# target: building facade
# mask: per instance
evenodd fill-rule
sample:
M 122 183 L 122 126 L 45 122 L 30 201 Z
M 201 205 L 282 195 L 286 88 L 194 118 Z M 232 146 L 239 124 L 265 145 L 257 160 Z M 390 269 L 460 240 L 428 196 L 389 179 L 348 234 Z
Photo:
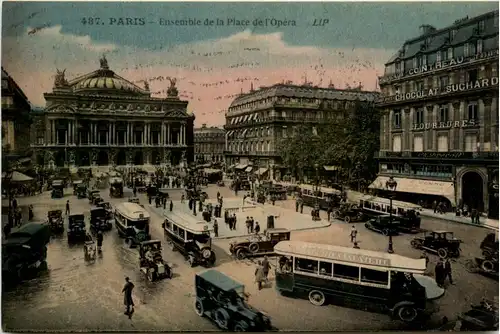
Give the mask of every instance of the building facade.
M 2 157 L 6 161 L 13 161 L 27 157 L 30 153 L 30 126 L 32 121 L 30 113 L 31 107 L 27 97 L 11 76 L 2 68 Z
M 167 98 L 152 98 L 147 81 L 142 88 L 119 76 L 109 69 L 107 60 L 103 57 L 98 70 L 72 80 L 68 82 L 65 78 L 65 71 L 57 71 L 53 91 L 45 94 L 46 107 L 36 121 L 33 129 L 34 143 L 34 156 L 38 164 L 50 167 L 110 166 L 139 166 L 149 169 L 153 167 L 172 165 L 181 166 L 189 162 L 192 157 L 192 131 L 194 116 L 187 113 L 187 101 L 179 100 L 175 79 L 171 79 Z
M 395 195 L 409 201 L 444 201 L 454 208 L 463 204 L 489 213 L 490 217 L 498 217 L 498 133 L 498 10 L 477 17 L 458 20 L 451 26 L 438 30 L 430 26 L 422 26 L 421 35 L 405 42 L 400 51 L 386 64 L 385 73 L 379 80 L 383 96 L 379 106 L 384 111 L 381 121 L 379 163 L 380 176 L 370 187 L 383 190 L 386 182 L 391 175 L 398 183 Z
M 335 117 L 339 111 L 348 109 L 358 101 L 373 101 L 380 95 L 375 92 L 366 92 L 359 89 L 351 90 L 340 90 L 332 87 L 326 88 L 281 84 L 277 84 L 269 87 L 262 87 L 258 90 L 253 90 L 236 98 L 231 104 L 226 115 L 226 145 L 225 152 L 226 166 L 254 173 L 263 177 L 267 176 L 273 179 L 280 179 L 287 167 L 282 165 L 278 149 L 281 141 L 293 135 L 298 126 L 306 124 L 311 126 L 311 136 L 316 131 L 315 126 Z
M 194 148 L 195 160 L 197 163 L 220 162 L 224 162 L 225 133 L 225 130 L 220 128 L 214 127 L 208 127 L 204 123 L 201 128 L 194 128 Z

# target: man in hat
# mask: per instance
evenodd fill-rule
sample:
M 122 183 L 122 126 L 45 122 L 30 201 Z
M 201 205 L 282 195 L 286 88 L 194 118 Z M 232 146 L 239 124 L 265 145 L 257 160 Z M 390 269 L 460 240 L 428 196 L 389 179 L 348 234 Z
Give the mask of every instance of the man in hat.
M 123 314 L 127 315 L 130 320 L 134 311 L 134 303 L 132 297 L 132 293 L 134 286 L 134 284 L 130 281 L 129 277 L 126 277 L 125 280 L 126 282 L 122 290 L 122 293 L 124 293 L 124 305 L 126 306 L 126 310 Z

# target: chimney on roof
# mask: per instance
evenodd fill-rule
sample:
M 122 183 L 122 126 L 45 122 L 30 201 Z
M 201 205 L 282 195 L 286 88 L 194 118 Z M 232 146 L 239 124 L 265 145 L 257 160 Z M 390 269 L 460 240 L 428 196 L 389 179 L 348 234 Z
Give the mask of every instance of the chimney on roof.
M 436 29 L 436 28 L 431 25 L 424 24 L 424 25 L 419 26 L 421 35 L 427 35 L 437 30 Z
M 250 92 L 254 92 L 254 89 L 253 82 L 251 83 Z

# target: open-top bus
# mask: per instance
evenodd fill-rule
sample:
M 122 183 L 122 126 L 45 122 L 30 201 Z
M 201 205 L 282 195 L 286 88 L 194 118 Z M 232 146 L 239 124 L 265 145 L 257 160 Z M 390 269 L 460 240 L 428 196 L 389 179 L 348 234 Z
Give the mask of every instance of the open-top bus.
M 282 241 L 276 245 L 274 249 L 279 258 L 276 268 L 276 289 L 285 294 L 308 296 L 311 303 L 318 306 L 324 305 L 328 301 L 332 301 L 357 308 L 364 306 L 365 310 L 388 312 L 396 318 L 408 323 L 412 323 L 426 314 L 431 313 L 435 310 L 431 300 L 441 297 L 444 293 L 444 289 L 439 288 L 433 279 L 423 275 L 426 268 L 426 260 L 409 258 L 398 255 L 332 245 L 320 244 L 297 241 Z
M 164 217 L 165 219 L 162 225 L 168 244 L 172 251 L 178 250 L 182 254 L 183 254 L 190 265 L 193 266 L 198 263 L 207 266 L 212 266 L 216 260 L 216 256 L 212 249 L 211 238 L 210 234 L 212 227 L 205 221 L 191 214 L 178 211 L 164 211 Z
M 323 187 L 319 187 L 317 190 L 316 187 L 312 185 L 301 184 L 299 187 L 303 201 L 304 205 L 312 207 L 318 202 L 320 209 L 327 210 L 333 203 L 334 205 L 338 202 L 340 202 L 340 197 L 341 191 L 331 188 Z
M 399 223 L 398 228 L 403 232 L 407 232 L 416 233 L 420 232 L 421 217 L 419 212 L 422 208 L 418 205 L 410 203 L 393 200 L 392 203 L 392 214 Z M 389 215 L 391 202 L 390 199 L 367 195 L 359 196 L 359 205 L 365 215 L 373 217 L 383 215 Z

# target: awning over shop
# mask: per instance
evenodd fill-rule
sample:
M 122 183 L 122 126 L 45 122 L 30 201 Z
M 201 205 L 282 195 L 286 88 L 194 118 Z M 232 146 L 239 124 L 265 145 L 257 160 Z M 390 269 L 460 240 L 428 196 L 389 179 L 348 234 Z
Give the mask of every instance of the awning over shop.
M 242 136 L 245 136 L 246 132 L 247 134 L 248 129 L 244 129 L 242 133 Z
M 263 167 L 259 168 L 259 169 L 255 171 L 255 174 L 260 175 L 258 176 L 262 175 L 268 171 L 268 168 L 261 168 Z
M 32 180 L 34 179 L 24 174 L 17 171 L 15 171 L 12 173 L 12 177 L 10 179 L 11 182 L 27 182 Z M 2 174 L 2 179 L 6 177 L 6 172 L 5 172 L 3 173 Z
M 207 168 L 205 168 L 204 171 L 204 173 L 209 174 L 213 174 L 220 173 L 223 171 L 219 169 Z
M 242 170 L 240 169 L 244 169 L 249 165 L 245 164 L 238 164 L 233 168 L 238 169 Z
M 253 167 L 254 166 L 249 166 L 245 169 L 245 173 L 246 172 L 250 173 L 252 171 Z
M 397 183 L 395 191 L 400 192 L 412 193 L 419 194 L 443 196 L 449 200 L 453 206 L 456 205 L 455 200 L 455 190 L 452 182 L 415 179 L 403 178 L 394 178 Z M 368 188 L 386 190 L 386 183 L 389 179 L 389 177 L 383 176 L 378 176 L 376 180 Z
M 323 166 L 323 168 L 327 171 L 335 171 L 340 169 L 340 167 L 338 166 Z
M 235 132 L 233 131 L 229 131 L 227 134 L 228 138 L 229 137 Z
M 258 116 L 257 112 L 256 114 L 253 115 L 253 120 L 257 120 Z
M 243 119 L 243 122 L 247 121 L 247 120 L 249 116 L 250 115 L 245 115 Z

